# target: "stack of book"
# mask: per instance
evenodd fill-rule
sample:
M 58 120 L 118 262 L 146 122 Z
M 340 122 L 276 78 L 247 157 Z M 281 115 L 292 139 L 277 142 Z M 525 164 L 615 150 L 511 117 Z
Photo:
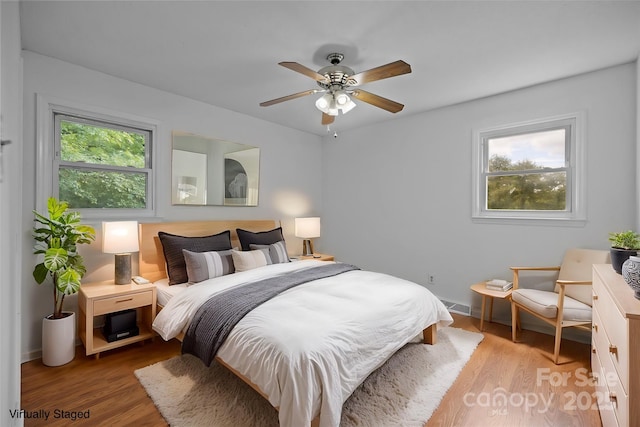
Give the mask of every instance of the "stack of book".
M 505 280 L 495 279 L 486 282 L 486 288 L 490 290 L 502 291 L 503 292 L 510 290 L 513 286 L 513 283 Z

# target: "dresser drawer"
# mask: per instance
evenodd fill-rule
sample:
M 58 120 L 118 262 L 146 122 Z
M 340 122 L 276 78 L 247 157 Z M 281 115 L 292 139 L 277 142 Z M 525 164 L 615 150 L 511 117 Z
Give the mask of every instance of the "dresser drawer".
M 145 292 L 131 293 L 126 295 L 110 297 L 101 299 L 94 300 L 94 315 L 98 315 L 120 311 L 153 304 L 153 292 L 149 291 L 143 291 Z
M 599 319 L 597 322 L 599 328 L 602 328 L 607 340 L 607 349 L 606 357 L 611 360 L 616 371 L 621 379 L 625 391 L 629 392 L 629 359 L 628 336 L 628 328 L 627 321 L 620 312 L 608 292 L 597 285 L 593 288 L 594 296 L 593 306 L 594 320 L 594 326 L 596 323 L 596 314 Z M 605 358 L 605 354 L 603 350 L 599 355 L 601 359 Z
M 600 413 L 603 427 L 611 427 L 626 426 L 619 417 L 624 415 L 620 408 L 617 394 L 615 399 L 611 399 L 610 389 L 608 385 L 606 368 L 602 367 L 597 351 L 592 353 L 591 361 L 593 374 L 595 382 L 595 391 L 594 398 L 597 399 L 598 408 Z M 593 343 L 594 349 L 597 344 Z

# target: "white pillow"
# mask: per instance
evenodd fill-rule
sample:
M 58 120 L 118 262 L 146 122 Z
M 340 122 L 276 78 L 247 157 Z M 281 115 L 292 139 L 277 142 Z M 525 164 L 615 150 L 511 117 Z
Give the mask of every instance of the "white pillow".
M 237 272 L 241 272 L 272 264 L 268 249 L 257 249 L 259 250 L 243 251 L 232 250 L 231 252 L 236 273 Z

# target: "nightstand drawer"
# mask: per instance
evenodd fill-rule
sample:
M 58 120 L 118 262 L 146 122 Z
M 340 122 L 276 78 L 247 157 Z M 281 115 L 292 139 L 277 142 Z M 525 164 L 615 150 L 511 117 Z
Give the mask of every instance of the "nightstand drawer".
M 95 300 L 93 305 L 94 309 L 94 315 L 100 315 L 124 310 L 153 304 L 153 294 L 150 290 L 145 292 L 131 293 L 124 295 Z

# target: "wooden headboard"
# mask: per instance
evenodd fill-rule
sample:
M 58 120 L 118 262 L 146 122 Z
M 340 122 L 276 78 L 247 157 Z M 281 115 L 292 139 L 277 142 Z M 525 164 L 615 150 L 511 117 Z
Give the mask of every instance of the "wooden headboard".
M 280 226 L 275 220 L 225 220 L 223 221 L 187 221 L 175 222 L 143 223 L 139 224 L 140 249 L 139 254 L 139 274 L 152 282 L 166 277 L 166 271 L 164 255 L 161 243 L 157 232 L 162 231 L 173 234 L 190 237 L 207 236 L 230 230 L 232 247 L 240 247 L 240 243 L 236 232 L 236 228 L 257 232 L 270 230 Z

